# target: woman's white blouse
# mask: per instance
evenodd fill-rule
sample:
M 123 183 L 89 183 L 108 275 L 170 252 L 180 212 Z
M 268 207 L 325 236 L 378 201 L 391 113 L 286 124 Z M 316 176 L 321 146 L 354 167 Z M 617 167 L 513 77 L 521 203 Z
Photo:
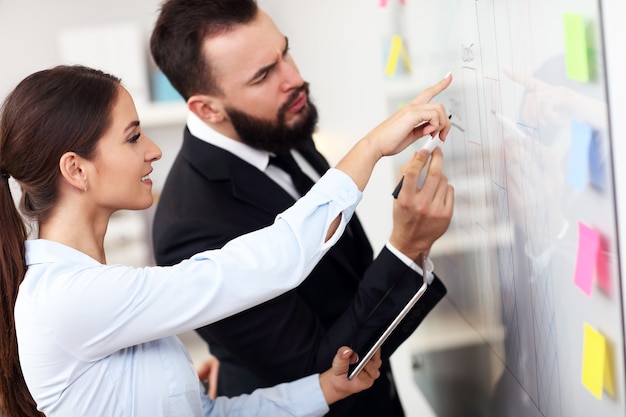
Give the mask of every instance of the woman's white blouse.
M 20 361 L 27 384 L 38 406 L 48 417 L 63 416 L 151 417 L 168 416 L 307 416 L 322 415 L 328 411 L 316 375 L 276 387 L 256 391 L 251 395 L 213 401 L 204 395 L 187 351 L 175 335 L 211 323 L 259 304 L 297 286 L 341 235 L 362 195 L 352 180 L 339 170 L 330 169 L 310 191 L 291 208 L 279 215 L 273 225 L 233 240 L 222 249 L 203 252 L 175 266 L 137 268 L 118 265 L 103 265 L 83 253 L 58 243 L 39 239 L 26 241 L 27 272 L 19 291 L 15 311 Z M 339 213 L 343 215 L 340 227 L 328 242 L 323 242 L 329 226 Z

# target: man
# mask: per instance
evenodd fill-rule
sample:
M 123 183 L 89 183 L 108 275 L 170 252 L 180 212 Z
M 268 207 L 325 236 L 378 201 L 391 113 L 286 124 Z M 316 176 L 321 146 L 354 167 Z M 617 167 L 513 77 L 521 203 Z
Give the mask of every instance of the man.
M 151 51 L 157 65 L 186 100 L 190 111 L 182 147 L 167 178 L 155 215 L 153 236 L 156 261 L 163 266 L 175 263 L 202 249 L 219 248 L 236 236 L 271 224 L 275 216 L 307 190 L 299 186 L 307 179 L 288 175 L 289 168 L 273 158 L 294 156 L 288 163 L 301 167 L 315 181 L 329 166 L 316 150 L 311 137 L 317 122 L 317 111 L 308 98 L 308 84 L 303 81 L 289 53 L 287 38 L 277 29 L 270 17 L 251 0 L 167 0 L 163 5 L 151 38 Z M 377 320 L 392 317 L 423 283 L 420 267 L 433 242 L 447 229 L 452 213 L 453 191 L 440 171 L 441 151 L 434 152 L 428 182 L 433 191 L 429 197 L 407 189 L 415 198 L 394 205 L 394 228 L 388 244 L 376 258 L 356 215 L 343 236 L 299 288 L 243 313 L 197 330 L 220 360 L 218 394 L 231 396 L 326 369 L 339 345 L 351 342 L 371 312 Z M 404 416 L 388 361 L 384 360 L 380 377 L 369 391 L 334 404 L 330 416 Z M 411 333 L 446 292 L 442 283 L 430 273 L 428 291 L 381 349 L 386 360 Z

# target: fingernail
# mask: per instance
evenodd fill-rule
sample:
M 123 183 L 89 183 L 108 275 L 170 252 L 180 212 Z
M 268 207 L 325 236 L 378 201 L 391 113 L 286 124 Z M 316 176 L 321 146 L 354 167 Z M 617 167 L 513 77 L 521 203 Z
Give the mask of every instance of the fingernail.
M 443 77 L 444 79 L 449 77 L 450 76 L 452 72 L 450 71 Z
M 350 349 L 344 349 L 346 350 L 342 351 L 342 356 L 345 356 L 349 354 L 350 353 Z
M 429 150 L 427 149 L 421 149 L 419 152 L 420 154 L 426 158 L 428 158 L 430 154 Z

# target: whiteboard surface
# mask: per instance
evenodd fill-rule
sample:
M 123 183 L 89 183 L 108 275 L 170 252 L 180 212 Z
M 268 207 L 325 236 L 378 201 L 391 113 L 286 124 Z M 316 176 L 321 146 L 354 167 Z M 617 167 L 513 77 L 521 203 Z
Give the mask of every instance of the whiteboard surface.
M 387 95 L 390 109 L 411 98 L 415 90 L 419 91 L 451 70 L 454 77 L 452 86 L 437 98 L 451 113 L 452 130 L 444 147 L 445 172 L 456 191 L 454 217 L 448 231 L 432 248 L 436 271 L 449 288 L 449 299 L 455 318 L 436 322 L 438 326 L 450 326 L 446 336 L 415 344 L 418 351 L 439 353 L 458 348 L 459 344 L 479 344 L 487 347 L 489 359 L 475 380 L 487 385 L 488 397 L 477 415 L 510 416 L 624 416 L 624 349 L 622 291 L 619 276 L 618 225 L 609 116 L 600 3 L 595 1 L 535 0 L 448 0 L 444 2 L 389 2 L 389 18 L 393 20 L 393 31 L 403 37 L 413 67 L 411 72 L 397 73 L 389 83 Z M 582 384 L 584 322 L 605 336 L 615 394 L 604 392 L 599 400 Z M 584 20 L 591 78 L 587 81 L 574 79 L 567 73 L 564 15 L 571 12 Z M 576 264 L 585 256 L 578 253 L 581 223 L 600 234 L 601 242 L 594 281 L 589 295 L 575 284 Z M 572 145 L 586 128 L 593 133 L 589 152 L 590 166 L 572 158 L 580 149 Z M 445 383 L 437 395 L 447 396 Z M 467 372 L 478 373 L 474 367 L 467 366 Z M 449 401 L 459 401 L 448 391 Z M 460 320 L 464 326 L 451 324 Z

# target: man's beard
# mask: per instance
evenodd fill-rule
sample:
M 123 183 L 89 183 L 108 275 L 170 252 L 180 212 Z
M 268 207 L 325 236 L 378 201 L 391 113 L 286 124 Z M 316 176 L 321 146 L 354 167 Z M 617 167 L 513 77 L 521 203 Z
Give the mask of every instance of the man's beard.
M 313 136 L 318 120 L 318 114 L 316 108 L 311 102 L 308 95 L 308 82 L 292 93 L 286 103 L 279 109 L 276 121 L 270 121 L 258 118 L 239 110 L 229 107 L 225 108 L 234 128 L 242 142 L 254 148 L 276 153 L 285 152 L 301 146 Z M 307 92 L 307 105 L 302 110 L 303 118 L 290 127 L 285 124 L 285 115 L 288 108 L 297 98 L 301 91 Z

